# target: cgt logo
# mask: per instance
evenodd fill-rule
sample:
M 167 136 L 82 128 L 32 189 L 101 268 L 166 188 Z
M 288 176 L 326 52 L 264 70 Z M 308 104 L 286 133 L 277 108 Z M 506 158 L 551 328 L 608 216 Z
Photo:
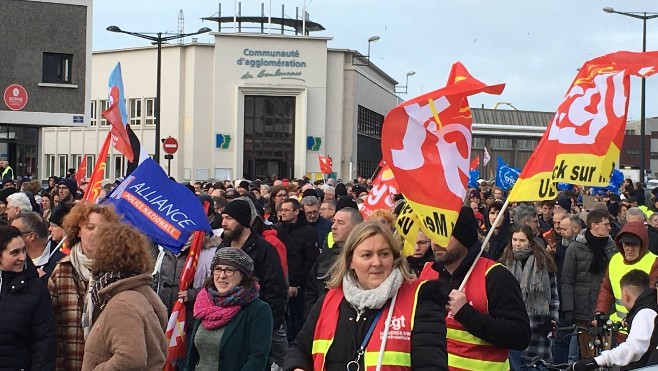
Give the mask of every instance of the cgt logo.
M 401 316 L 399 317 L 393 316 L 391 320 L 391 324 L 390 326 L 394 331 L 398 331 L 407 326 L 405 325 L 406 320 L 405 316 Z

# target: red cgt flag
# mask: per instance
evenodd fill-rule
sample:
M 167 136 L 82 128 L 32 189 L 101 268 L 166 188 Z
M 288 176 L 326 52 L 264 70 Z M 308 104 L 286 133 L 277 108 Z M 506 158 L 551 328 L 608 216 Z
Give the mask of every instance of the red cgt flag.
M 402 192 L 420 221 L 420 229 L 436 243 L 445 246 L 452 234 L 452 230 L 467 191 L 472 137 L 471 129 L 472 117 L 466 96 L 483 92 L 494 94 L 500 94 L 504 88 L 504 84 L 489 86 L 472 77 L 463 65 L 458 62 L 453 65 L 446 87 L 415 98 L 396 107 L 389 112 L 384 121 L 381 138 L 383 158 L 390 166 Z M 407 223 L 403 218 L 398 218 L 396 224 Z
M 83 197 L 84 200 L 93 202 L 97 202 L 100 197 L 101 189 L 101 183 L 104 178 L 105 171 L 106 165 L 106 160 L 109 149 L 109 145 L 111 141 L 111 134 L 108 132 L 107 136 L 101 149 L 98 155 L 98 160 L 95 165 L 94 170 L 90 179 L 88 187 Z
M 321 173 L 326 174 L 330 174 L 332 171 L 332 164 L 333 166 L 332 160 L 330 156 L 322 156 L 318 155 L 319 162 Z
M 81 184 L 82 180 L 86 177 L 87 167 L 87 156 L 83 154 L 82 160 L 80 165 L 75 174 L 74 179 L 75 179 L 78 186 L 78 188 Z
M 478 167 L 480 163 L 480 157 L 478 154 L 471 162 L 469 168 L 469 170 L 476 170 Z
M 399 186 L 390 168 L 386 162 L 382 161 L 380 164 L 380 171 L 373 181 L 371 190 L 362 205 L 360 211 L 365 220 L 376 210 L 382 209 L 391 210 L 394 206 L 394 202 L 393 197 L 399 193 L 398 190 Z
M 556 182 L 603 187 L 607 186 L 615 163 L 619 159 L 620 151 L 624 136 L 630 89 L 630 76 L 648 77 L 658 72 L 655 67 L 658 63 L 658 51 L 648 52 L 629 52 L 624 51 L 608 54 L 585 62 L 579 71 L 536 148 L 523 169 L 508 198 L 509 201 L 534 201 L 552 199 L 557 196 Z

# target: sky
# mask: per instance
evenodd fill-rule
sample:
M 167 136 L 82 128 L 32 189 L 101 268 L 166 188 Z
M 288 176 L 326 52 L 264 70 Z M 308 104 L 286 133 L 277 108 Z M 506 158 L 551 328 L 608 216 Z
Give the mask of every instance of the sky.
M 367 54 L 369 36 L 380 36 L 379 40 L 371 44 L 370 60 L 404 86 L 407 72 L 414 71 L 408 82 L 408 94 L 399 95 L 405 100 L 444 86 L 452 64 L 461 61 L 474 77 L 486 83 L 506 83 L 506 88 L 500 97 L 482 94 L 469 98 L 471 107 L 493 108 L 498 102 L 507 102 L 520 110 L 539 111 L 555 111 L 582 64 L 590 59 L 620 50 L 642 51 L 642 20 L 603 12 L 602 7 L 611 7 L 620 12 L 658 12 L 658 4 L 637 0 L 556 0 L 546 1 L 522 0 L 430 0 L 403 1 L 344 0 L 306 0 L 309 19 L 322 25 L 327 30 L 310 34 L 332 38 L 328 44 L 330 48 L 359 50 L 363 55 Z M 202 22 L 201 17 L 216 16 L 221 2 L 222 16 L 233 16 L 235 7 L 233 1 L 181 0 L 95 0 L 93 7 L 93 51 L 149 45 L 146 40 L 106 31 L 106 26 L 115 25 L 125 30 L 137 32 L 177 32 L 179 11 L 184 10 L 184 32 L 193 32 L 204 26 L 217 31 L 217 22 Z M 646 117 L 658 116 L 658 75 L 646 79 Z M 640 119 L 641 79 L 631 77 L 631 92 L 628 119 Z M 271 0 L 272 16 L 280 16 L 282 3 L 287 17 L 295 18 L 295 6 L 301 15 L 305 1 Z M 265 3 L 265 15 L 269 13 L 270 1 L 242 0 L 242 16 L 259 16 L 261 11 L 261 3 Z M 658 50 L 658 18 L 647 22 L 647 50 Z M 210 34 L 199 36 L 199 42 L 213 42 Z M 499 109 L 511 109 L 506 104 Z

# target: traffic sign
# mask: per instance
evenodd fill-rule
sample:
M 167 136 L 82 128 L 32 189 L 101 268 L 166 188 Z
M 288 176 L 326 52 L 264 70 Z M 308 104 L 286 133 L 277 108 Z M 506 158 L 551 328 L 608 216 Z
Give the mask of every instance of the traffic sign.
M 163 149 L 165 153 L 169 154 L 173 154 L 177 152 L 178 148 L 178 143 L 176 139 L 170 136 L 163 140 Z
M 9 109 L 14 110 L 22 110 L 26 106 L 28 99 L 27 91 L 24 87 L 18 84 L 12 84 L 7 87 L 3 95 L 5 103 Z

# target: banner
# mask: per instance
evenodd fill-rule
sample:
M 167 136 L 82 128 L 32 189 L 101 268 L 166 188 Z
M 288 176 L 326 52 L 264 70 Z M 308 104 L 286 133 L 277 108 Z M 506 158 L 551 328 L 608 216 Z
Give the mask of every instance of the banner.
M 420 223 L 416 214 L 408 202 L 406 202 L 395 222 L 395 227 L 399 234 L 403 239 L 404 242 L 403 247 L 403 255 L 406 256 L 412 255 L 415 247 L 417 235 L 420 229 Z
M 111 139 L 111 135 L 109 131 L 98 155 L 97 160 L 86 191 L 83 196 L 83 200 L 98 203 L 101 195 L 101 184 L 104 178 L 105 174 L 107 156 Z
M 393 173 L 386 162 L 382 161 L 380 164 L 380 171 L 373 181 L 371 190 L 362 205 L 360 212 L 366 220 L 373 212 L 373 211 L 381 209 L 392 210 L 394 206 L 394 196 L 399 193 L 398 190 L 399 187 Z
M 508 190 L 512 188 L 519 177 L 521 170 L 510 166 L 505 163 L 499 155 L 497 158 L 497 162 L 496 179 L 495 183 L 496 187 L 500 188 L 504 190 Z
M 630 76 L 647 77 L 657 73 L 654 67 L 658 62 L 658 52 L 631 52 L 621 51 L 593 59 L 584 63 L 576 76 L 543 136 L 524 168 L 508 199 L 512 201 L 533 201 L 553 199 L 557 196 L 556 183 L 560 182 L 572 184 L 604 187 L 608 185 L 613 167 L 619 156 L 624 134 L 627 114 L 630 80 Z
M 151 159 L 145 159 L 111 194 L 106 200 L 115 206 L 117 213 L 123 215 L 124 220 L 138 228 L 154 242 L 177 254 L 181 248 L 188 240 L 191 233 L 198 230 L 212 232 L 202 207 L 196 196 L 183 185 L 169 179 L 160 166 Z
M 486 166 L 488 166 L 487 165 L 491 159 L 491 158 L 488 151 L 486 147 L 484 147 L 483 161 L 483 165 Z
M 478 189 L 479 185 L 477 181 L 480 177 L 480 171 L 478 170 L 471 170 L 469 173 L 469 180 L 468 187 L 471 188 Z
M 318 155 L 319 163 L 321 172 L 324 174 L 328 174 L 332 173 L 332 164 L 333 166 L 332 160 L 330 156 L 322 156 Z
M 87 166 L 87 156 L 83 153 L 81 162 L 75 174 L 74 179 L 75 179 L 78 186 L 79 187 L 80 187 L 82 180 L 86 178 Z
M 475 170 L 479 167 L 480 161 L 480 157 L 478 154 L 471 162 L 469 166 L 469 170 Z
M 483 92 L 494 94 L 500 94 L 504 88 L 504 84 L 489 86 L 473 78 L 462 64 L 458 62 L 453 65 L 446 87 L 412 99 L 392 109 L 386 116 L 382 129 L 381 141 L 383 158 L 389 165 L 405 197 L 421 223 L 420 227 L 426 235 L 435 242 L 444 246 L 447 244 L 467 192 L 472 138 L 471 128 L 472 118 L 468 104 L 467 96 Z

